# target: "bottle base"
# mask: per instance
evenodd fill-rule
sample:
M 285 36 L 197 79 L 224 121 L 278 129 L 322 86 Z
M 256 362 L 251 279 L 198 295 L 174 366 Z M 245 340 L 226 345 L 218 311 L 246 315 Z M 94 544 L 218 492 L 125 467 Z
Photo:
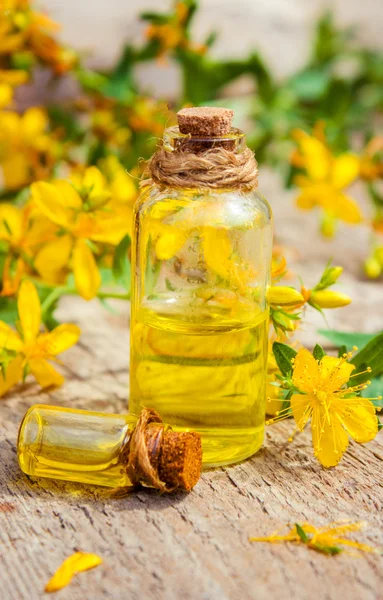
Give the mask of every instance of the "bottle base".
M 214 430 L 195 427 L 192 431 L 196 431 L 201 434 L 203 455 L 202 461 L 204 469 L 208 468 L 233 465 L 242 461 L 252 456 L 262 447 L 264 435 L 264 425 L 257 428 L 236 429 L 235 431 L 223 429 Z M 189 429 L 176 426 L 172 428 L 177 431 L 186 431 Z

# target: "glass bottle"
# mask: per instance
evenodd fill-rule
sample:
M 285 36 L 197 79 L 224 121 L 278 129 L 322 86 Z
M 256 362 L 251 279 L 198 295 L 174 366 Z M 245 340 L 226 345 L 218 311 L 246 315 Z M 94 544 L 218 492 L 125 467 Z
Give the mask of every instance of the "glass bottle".
M 267 289 L 269 285 L 272 247 L 272 222 L 270 206 L 257 190 L 234 187 L 213 188 L 208 185 L 188 188 L 167 184 L 157 180 L 144 189 L 135 207 L 132 259 L 133 269 L 131 322 L 130 411 L 136 413 L 143 405 L 155 408 L 176 431 L 194 430 L 201 433 L 204 465 L 214 466 L 233 463 L 244 459 L 255 453 L 263 443 L 265 416 L 265 386 L 268 340 L 268 314 Z M 176 127 L 166 129 L 162 148 L 177 160 L 177 153 L 188 152 L 199 154 L 219 148 L 225 148 L 236 155 L 246 150 L 245 133 L 230 126 L 225 133 L 215 131 L 213 119 L 209 122 L 209 109 L 192 109 L 199 119 L 207 113 L 207 121 L 202 125 L 203 136 L 183 125 L 183 133 Z
M 197 482 L 200 474 L 202 457 L 200 435 L 193 433 L 177 433 L 163 423 L 156 411 L 143 410 L 140 416 L 111 414 L 70 409 L 47 405 L 34 405 L 26 413 L 20 426 L 17 444 L 18 460 L 23 472 L 33 477 L 44 477 L 117 488 L 130 487 L 139 483 L 170 492 L 175 488 L 189 491 Z

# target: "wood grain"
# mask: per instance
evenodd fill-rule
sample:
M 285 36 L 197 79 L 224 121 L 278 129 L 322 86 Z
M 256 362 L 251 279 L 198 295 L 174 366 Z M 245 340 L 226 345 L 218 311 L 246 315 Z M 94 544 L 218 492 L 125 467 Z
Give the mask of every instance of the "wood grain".
M 366 520 L 369 526 L 360 538 L 373 545 L 383 545 L 382 511 L 383 505 L 382 475 L 383 435 L 363 447 L 353 443 L 338 468 L 326 471 L 313 459 L 309 434 L 300 434 L 291 445 L 286 440 L 294 424 L 287 422 L 268 428 L 264 448 L 253 458 L 235 467 L 206 471 L 193 493 L 166 497 L 150 491 L 142 491 L 129 497 L 112 500 L 103 489 L 47 480 L 31 481 L 19 471 L 16 456 L 16 442 L 18 425 L 26 409 L 36 402 L 115 412 L 126 411 L 128 376 L 128 306 L 115 303 L 118 314 L 109 314 L 95 301 L 88 303 L 73 298 L 65 300 L 59 311 L 60 319 L 78 323 L 83 331 L 80 344 L 66 353 L 62 369 L 67 381 L 62 388 L 49 394 L 40 392 L 37 385 L 29 381 L 0 402 L 0 541 L 0 597 L 5 600 L 34 600 L 44 597 L 43 589 L 48 579 L 65 558 L 76 550 L 99 553 L 105 561 L 102 566 L 78 576 L 58 597 L 66 600 L 184 599 L 305 599 L 316 595 L 323 599 L 371 600 L 382 598 L 382 558 L 375 555 L 325 557 L 303 547 L 248 543 L 248 536 L 267 534 L 289 523 L 309 521 L 320 526 L 341 519 Z M 359 265 L 367 246 L 367 236 L 364 230 L 343 229 L 337 241 L 326 244 L 316 237 L 316 218 L 292 210 L 292 198 L 280 189 L 277 178 L 266 172 L 263 179 L 265 194 L 272 200 L 279 243 L 298 249 L 285 251 L 292 259 L 292 267 L 311 284 L 319 277 L 324 262 L 331 255 L 346 268 L 343 289 L 355 298 L 354 305 L 330 314 L 329 324 L 341 329 L 374 331 L 382 328 L 381 284 L 364 281 L 360 276 Z M 313 329 L 324 324 L 310 313 L 308 317 L 312 325 L 301 334 L 305 343 L 311 345 L 318 339 Z

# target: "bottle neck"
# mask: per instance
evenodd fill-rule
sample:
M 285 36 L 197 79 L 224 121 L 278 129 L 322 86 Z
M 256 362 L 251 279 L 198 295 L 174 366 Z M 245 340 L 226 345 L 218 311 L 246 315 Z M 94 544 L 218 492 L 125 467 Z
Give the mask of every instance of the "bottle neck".
M 163 149 L 168 152 L 176 152 L 174 153 L 189 152 L 195 154 L 200 154 L 209 150 L 223 148 L 238 155 L 246 149 L 246 137 L 243 131 L 232 127 L 228 133 L 217 136 L 196 136 L 189 133 L 185 134 L 180 132 L 179 127 L 175 126 L 166 129 L 163 138 Z

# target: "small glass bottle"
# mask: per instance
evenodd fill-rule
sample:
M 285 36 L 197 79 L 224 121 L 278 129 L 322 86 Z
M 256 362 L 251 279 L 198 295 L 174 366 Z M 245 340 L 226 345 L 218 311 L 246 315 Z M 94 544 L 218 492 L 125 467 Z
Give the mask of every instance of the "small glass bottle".
M 111 414 L 64 408 L 46 405 L 34 405 L 27 411 L 20 426 L 17 445 L 19 465 L 25 474 L 35 477 L 44 477 L 117 488 L 124 488 L 141 484 L 157 488 L 164 492 L 176 489 L 190 490 L 197 482 L 201 473 L 202 455 L 200 436 L 193 432 L 177 433 L 163 423 L 156 411 L 144 409 L 139 416 Z
M 240 164 L 245 155 L 251 158 L 242 161 L 248 170 L 253 168 L 254 156 L 246 146 L 244 132 L 231 127 L 232 111 L 216 108 L 182 109 L 178 114 L 179 126 L 165 130 L 161 158 L 150 165 L 152 180 L 144 189 L 135 207 L 132 259 L 131 357 L 129 410 L 135 414 L 144 405 L 155 408 L 176 431 L 192 429 L 201 433 L 204 465 L 215 466 L 237 462 L 255 453 L 263 443 L 265 416 L 265 386 L 268 340 L 268 313 L 267 292 L 270 276 L 272 244 L 272 225 L 269 205 L 256 189 L 253 178 L 247 186 L 238 184 L 243 174 L 232 169 L 232 185 L 227 176 L 227 165 Z M 192 162 L 210 161 L 214 158 L 214 168 L 206 172 L 202 184 L 189 185 L 195 171 L 188 171 Z M 218 151 L 226 167 L 224 183 L 219 185 Z M 187 170 L 188 184 L 181 184 Z

